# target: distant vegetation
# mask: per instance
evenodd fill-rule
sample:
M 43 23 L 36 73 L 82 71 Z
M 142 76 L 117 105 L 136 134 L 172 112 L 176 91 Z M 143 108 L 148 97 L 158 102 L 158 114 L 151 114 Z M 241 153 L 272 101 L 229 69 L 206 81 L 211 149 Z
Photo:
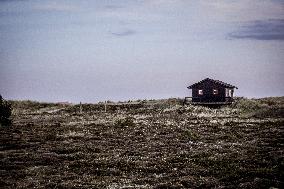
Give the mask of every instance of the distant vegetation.
M 235 103 L 233 103 L 230 107 L 239 109 L 242 113 L 249 116 L 262 118 L 269 117 L 283 117 L 284 113 L 284 97 L 273 97 L 257 99 L 249 99 L 245 98 L 241 97 L 243 98 L 236 98 Z
M 207 112 L 218 111 L 216 112 L 233 111 L 238 112 L 239 116 L 258 117 L 260 118 L 265 117 L 283 117 L 284 113 L 284 97 L 271 97 L 256 99 L 250 99 L 243 97 L 236 97 L 234 103 L 230 105 L 215 109 L 206 107 L 188 105 L 184 107 L 183 104 L 183 99 L 178 98 L 174 98 L 157 100 L 141 100 L 122 102 L 117 102 L 107 101 L 106 108 L 107 111 L 111 111 L 123 110 L 123 111 L 135 109 L 141 109 L 149 107 L 157 109 L 166 109 L 175 107 L 179 111 L 184 111 L 185 107 L 192 107 L 191 111 Z M 76 104 L 74 105 L 70 104 L 50 103 L 44 102 L 40 102 L 25 100 L 27 101 L 11 101 L 12 105 L 16 111 L 22 110 L 26 112 L 35 111 L 41 111 L 60 108 L 60 112 L 61 111 L 72 113 L 80 113 L 80 105 L 82 108 L 83 112 L 97 112 L 105 110 L 105 104 L 102 102 L 95 104 Z
M 0 96 L 0 126 L 10 126 L 12 122 L 11 117 L 12 111 L 11 104 L 7 101 L 3 99 L 1 95 Z

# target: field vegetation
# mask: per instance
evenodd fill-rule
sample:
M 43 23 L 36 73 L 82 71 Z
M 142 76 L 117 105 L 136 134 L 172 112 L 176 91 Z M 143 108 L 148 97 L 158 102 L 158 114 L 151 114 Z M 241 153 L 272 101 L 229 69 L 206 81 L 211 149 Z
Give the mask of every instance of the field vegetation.
M 1 94 L 0 96 L 0 127 L 10 126 L 12 122 L 11 118 L 12 110 L 11 104 L 9 102 L 2 98 Z
M 88 188 L 125 189 L 136 188 L 171 189 L 194 188 L 283 188 L 284 152 L 283 144 L 284 132 L 284 97 L 270 97 L 272 98 L 254 99 L 239 98 L 231 105 L 216 109 L 190 105 L 182 106 L 182 99 L 151 100 L 133 101 L 116 103 L 108 102 L 105 109 L 105 103 L 91 104 L 71 104 L 43 103 L 28 101 L 11 101 L 13 109 L 12 113 L 13 123 L 10 127 L 0 127 L 0 185 L 4 188 Z

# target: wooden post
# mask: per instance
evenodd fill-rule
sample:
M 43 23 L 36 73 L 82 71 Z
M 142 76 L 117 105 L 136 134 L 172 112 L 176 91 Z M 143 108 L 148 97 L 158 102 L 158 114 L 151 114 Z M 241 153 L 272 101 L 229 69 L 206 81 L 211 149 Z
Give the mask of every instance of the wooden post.
M 104 108 L 105 113 L 106 111 L 106 105 L 107 101 L 105 101 Z
M 80 114 L 82 114 L 82 103 L 80 101 Z

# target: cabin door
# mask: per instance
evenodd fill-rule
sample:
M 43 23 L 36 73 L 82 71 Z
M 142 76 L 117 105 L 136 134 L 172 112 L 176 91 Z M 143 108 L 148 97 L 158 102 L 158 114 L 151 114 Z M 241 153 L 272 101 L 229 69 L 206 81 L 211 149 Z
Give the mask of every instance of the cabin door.
M 226 88 L 226 97 L 233 97 L 233 90 L 231 89 Z

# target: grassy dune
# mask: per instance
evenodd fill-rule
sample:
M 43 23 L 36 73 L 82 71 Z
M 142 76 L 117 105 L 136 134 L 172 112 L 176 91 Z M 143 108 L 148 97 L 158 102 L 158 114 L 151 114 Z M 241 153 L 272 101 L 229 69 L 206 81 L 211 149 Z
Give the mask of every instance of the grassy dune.
M 283 144 L 284 114 L 284 97 L 253 99 L 238 98 L 234 104 L 218 109 L 187 105 L 181 106 L 182 100 L 178 99 L 140 101 L 125 103 L 108 103 L 106 113 L 104 104 L 83 104 L 80 112 L 80 105 L 65 105 L 53 103 L 43 103 L 28 101 L 13 101 L 13 127 L 0 127 L 0 186 L 7 188 L 105 188 L 109 189 L 118 188 L 153 188 L 157 189 L 180 188 L 283 188 L 284 152 Z

